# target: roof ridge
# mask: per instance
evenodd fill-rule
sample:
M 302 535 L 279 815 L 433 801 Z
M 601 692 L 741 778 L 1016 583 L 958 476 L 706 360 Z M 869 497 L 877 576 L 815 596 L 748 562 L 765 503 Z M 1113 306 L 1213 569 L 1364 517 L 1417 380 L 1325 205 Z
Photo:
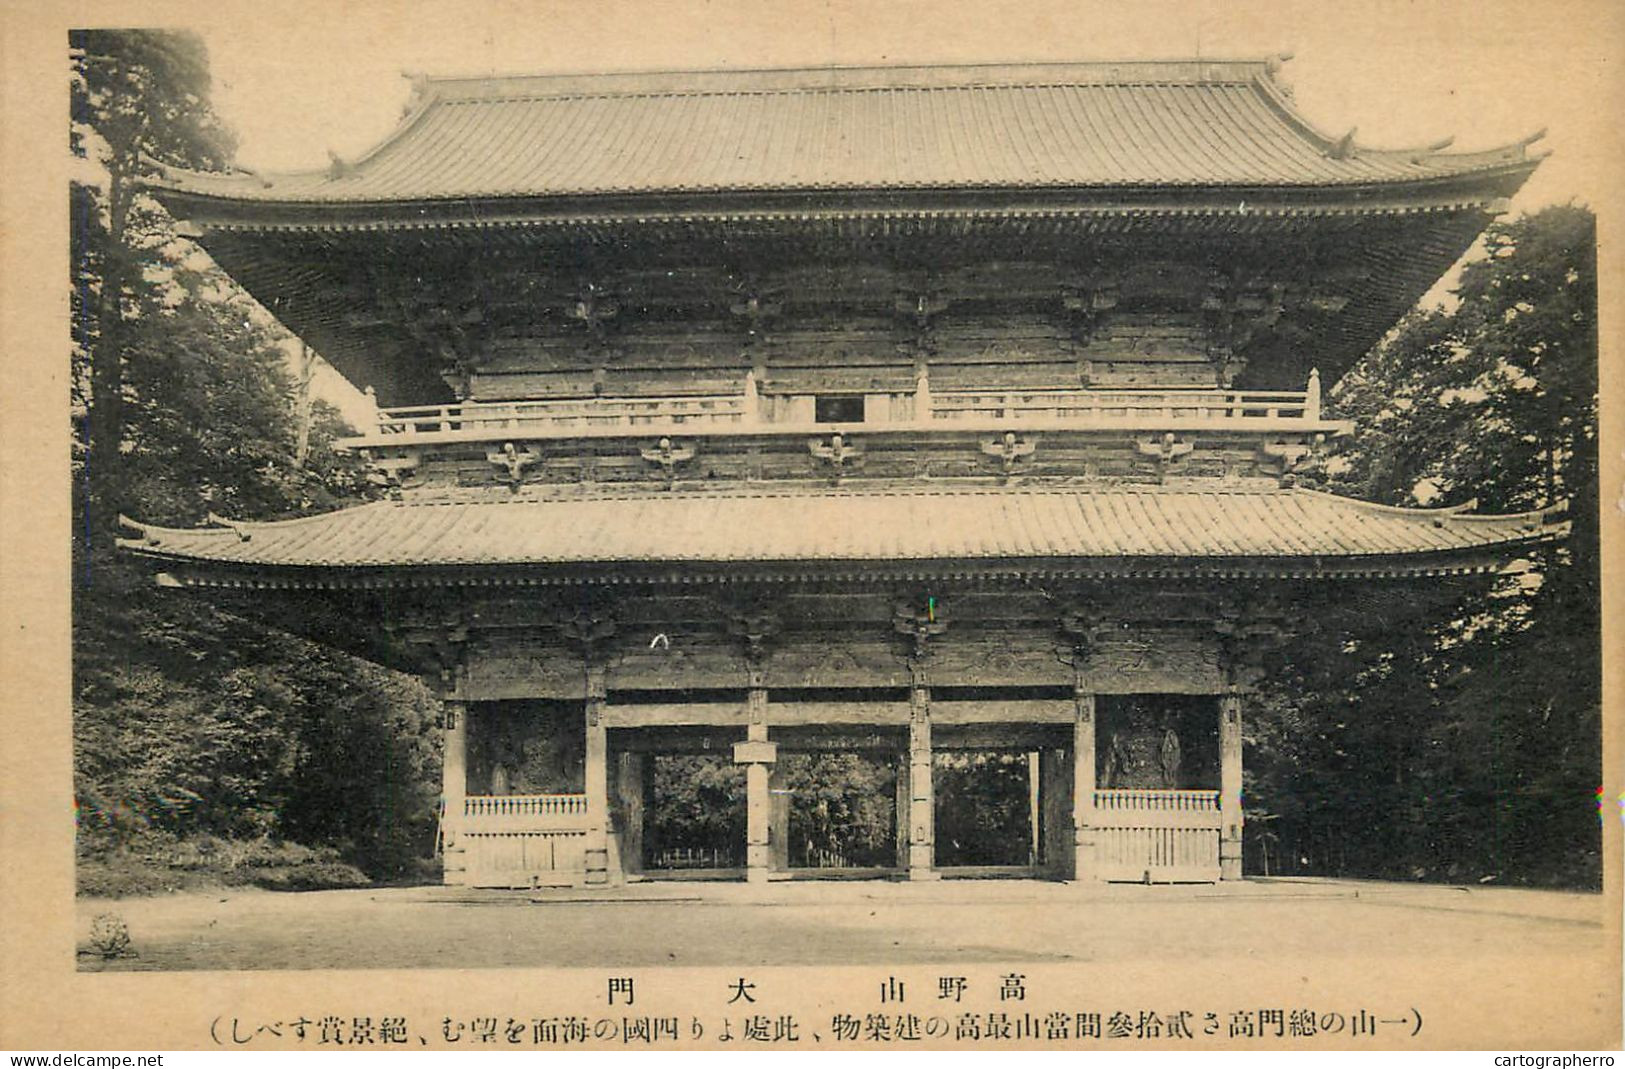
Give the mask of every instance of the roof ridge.
M 546 73 L 421 76 L 424 90 L 442 102 L 561 96 L 679 96 L 752 92 L 775 93 L 842 90 L 1084 84 L 1209 84 L 1250 81 L 1275 69 L 1280 57 L 1243 58 L 1188 58 L 958 63 L 869 64 L 731 68 L 664 68 L 600 72 L 580 71 Z
M 873 487 L 758 487 L 674 493 L 627 489 L 583 495 L 578 494 L 532 495 L 505 492 L 500 495 L 475 489 L 460 496 L 438 495 L 375 503 L 408 508 L 425 508 L 453 506 L 577 504 L 651 500 L 704 502 L 724 500 L 931 497 L 1098 497 L 1108 495 L 1131 496 L 1234 496 L 1255 497 L 1288 495 L 1294 491 L 1274 486 L 1236 486 L 1214 487 L 1142 484 L 1098 487 L 1055 486 Z

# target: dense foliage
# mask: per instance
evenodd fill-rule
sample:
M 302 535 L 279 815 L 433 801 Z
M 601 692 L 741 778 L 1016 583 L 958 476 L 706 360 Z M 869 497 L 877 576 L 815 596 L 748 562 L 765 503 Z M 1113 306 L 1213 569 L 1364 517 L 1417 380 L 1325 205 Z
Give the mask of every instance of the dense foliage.
M 346 428 L 330 406 L 314 405 L 307 458 L 297 464 L 298 408 L 286 334 L 190 243 L 178 238 L 162 208 L 141 192 L 137 179 L 154 160 L 206 169 L 226 162 L 231 140 L 209 110 L 207 66 L 201 44 L 185 34 L 98 30 L 73 34 L 73 147 L 83 162 L 70 191 L 73 222 L 74 604 L 75 792 L 79 816 L 82 887 L 102 891 L 154 889 L 208 876 L 289 886 L 343 883 L 409 873 L 432 848 L 436 770 L 429 697 L 415 682 L 218 610 L 202 600 L 155 588 L 149 570 L 113 548 L 119 512 L 160 524 L 197 525 L 212 512 L 238 518 L 274 518 L 332 507 L 367 490 L 363 471 L 330 445 Z
M 1333 469 L 1337 491 L 1388 504 L 1461 504 L 1475 498 L 1484 512 L 1525 512 L 1567 499 L 1573 533 L 1559 546 L 1532 552 L 1526 571 L 1467 589 L 1450 602 L 1373 596 L 1362 619 L 1327 631 L 1292 651 L 1290 668 L 1274 681 L 1248 742 L 1249 869 L 1291 872 L 1577 886 L 1600 883 L 1600 831 L 1595 798 L 1601 772 L 1601 736 L 1595 219 L 1587 209 L 1566 205 L 1493 226 L 1486 235 L 1487 255 L 1464 269 L 1454 308 L 1416 313 L 1342 382 L 1332 398 L 1338 414 L 1359 421 Z

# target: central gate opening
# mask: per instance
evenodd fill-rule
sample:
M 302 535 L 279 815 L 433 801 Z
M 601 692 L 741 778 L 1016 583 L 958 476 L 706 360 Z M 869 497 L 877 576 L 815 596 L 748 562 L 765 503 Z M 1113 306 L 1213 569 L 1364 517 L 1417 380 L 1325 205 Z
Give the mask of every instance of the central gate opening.
M 790 870 L 811 870 L 832 873 L 895 868 L 897 863 L 898 757 L 889 754 L 788 752 L 781 756 L 774 792 L 782 792 L 788 807 L 786 861 Z
M 774 727 L 774 737 L 779 740 L 778 759 L 769 781 L 772 802 L 771 835 L 776 870 L 800 878 L 880 877 L 892 875 L 906 864 L 906 847 L 899 835 L 907 808 L 906 736 L 894 726 L 849 721 L 835 724 L 783 724 Z M 780 707 L 806 713 L 816 707 L 799 692 L 780 693 Z M 839 707 L 847 717 L 858 717 L 863 707 L 846 700 Z M 816 706 L 829 716 L 832 703 Z

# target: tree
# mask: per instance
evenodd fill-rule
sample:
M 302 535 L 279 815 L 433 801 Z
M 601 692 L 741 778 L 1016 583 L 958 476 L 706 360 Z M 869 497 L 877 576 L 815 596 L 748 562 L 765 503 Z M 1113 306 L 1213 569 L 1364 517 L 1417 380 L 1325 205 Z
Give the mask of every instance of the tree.
M 74 33 L 74 146 L 86 163 L 73 188 L 73 246 L 76 523 L 74 609 L 75 783 L 82 855 L 102 856 L 139 840 L 182 845 L 211 838 L 297 842 L 327 849 L 379 876 L 402 872 L 432 845 L 436 783 L 432 701 L 416 682 L 268 628 L 183 594 L 155 592 L 147 569 L 115 550 L 112 515 L 121 510 L 149 522 L 187 526 L 203 523 L 211 512 L 247 519 L 272 519 L 331 508 L 369 495 L 363 463 L 332 448 L 348 429 L 332 407 L 317 403 L 301 465 L 297 387 L 289 371 L 290 336 L 199 249 L 178 236 L 162 207 L 139 191 L 149 158 L 191 166 L 223 166 L 232 141 L 208 108 L 206 56 L 195 37 L 143 30 Z
M 139 181 L 155 161 L 199 170 L 225 167 L 235 143 L 208 103 L 210 80 L 205 47 L 196 35 L 166 31 L 124 30 L 74 30 L 69 40 L 72 63 L 70 149 L 91 164 L 87 180 L 74 183 L 70 192 L 75 354 L 83 372 L 75 376 L 83 401 L 87 520 L 95 531 L 107 531 L 122 494 L 125 371 L 128 327 L 139 314 L 133 302 L 161 234 L 161 210 L 142 194 Z
M 1464 269 L 1455 308 L 1414 314 L 1333 391 L 1332 405 L 1358 427 L 1335 462 L 1336 490 L 1390 503 L 1460 504 L 1474 497 L 1487 512 L 1532 510 L 1568 500 L 1573 527 L 1564 543 L 1530 554 L 1527 570 L 1429 602 L 1374 601 L 1370 619 L 1293 650 L 1290 671 L 1266 697 L 1249 770 L 1248 799 L 1274 816 L 1285 854 L 1343 874 L 1588 885 L 1600 880 L 1600 841 L 1592 797 L 1600 772 L 1600 645 L 1595 218 L 1583 207 L 1561 206 L 1489 228 L 1485 256 Z

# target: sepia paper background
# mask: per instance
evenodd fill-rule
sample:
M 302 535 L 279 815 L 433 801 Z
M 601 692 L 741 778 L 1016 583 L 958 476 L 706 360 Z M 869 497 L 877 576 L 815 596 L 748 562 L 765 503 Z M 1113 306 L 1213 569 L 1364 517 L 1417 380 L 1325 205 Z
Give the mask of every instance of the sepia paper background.
M 1258 56 L 1295 51 L 1286 73 L 1302 112 L 1328 131 L 1359 125 L 1364 144 L 1418 145 L 1455 132 L 1462 150 L 1508 142 L 1547 125 L 1553 152 L 1513 204 L 1516 209 L 1575 199 L 1598 210 L 1602 302 L 1602 432 L 1607 648 L 1618 652 L 1625 630 L 1619 576 L 1625 520 L 1625 382 L 1622 374 L 1621 121 L 1625 111 L 1625 6 L 1611 0 L 1454 0 L 1431 4 L 988 2 L 627 2 L 268 3 L 15 4 L 0 15 L 0 362 L 0 478 L 5 531 L 0 546 L 0 773 L 0 1048 L 57 1050 L 210 1048 L 209 1023 L 219 1017 L 278 1017 L 314 1007 L 342 1017 L 397 1013 L 421 1020 L 528 1012 L 543 999 L 559 1013 L 605 1010 L 604 969 L 80 974 L 75 967 L 69 665 L 67 125 L 67 29 L 78 26 L 153 26 L 202 30 L 216 62 L 217 102 L 267 169 L 320 166 L 329 147 L 350 158 L 391 129 L 406 91 L 399 55 L 422 57 L 416 68 L 436 74 L 802 65 Z M 1620 1045 L 1621 663 L 1608 662 L 1603 826 L 1607 918 L 1592 957 L 1566 961 L 1527 958 L 1516 945 L 1487 948 L 1472 975 L 1367 956 L 1354 929 L 1339 957 L 1238 976 L 1229 965 L 1147 959 L 1132 966 L 1010 964 L 1060 1006 L 1107 994 L 1126 1004 L 1189 1005 L 1294 1005 L 1338 1000 L 1428 1007 L 1429 1027 L 1406 1047 L 1611 1048 Z M 774 1011 L 812 1019 L 874 1007 L 871 992 L 886 968 L 749 968 Z M 739 969 L 621 969 L 635 974 L 649 1013 L 718 1015 Z M 942 968 L 900 965 L 894 975 L 927 987 Z M 228 58 L 238 80 L 220 82 Z M 392 99 L 379 80 L 398 82 Z

